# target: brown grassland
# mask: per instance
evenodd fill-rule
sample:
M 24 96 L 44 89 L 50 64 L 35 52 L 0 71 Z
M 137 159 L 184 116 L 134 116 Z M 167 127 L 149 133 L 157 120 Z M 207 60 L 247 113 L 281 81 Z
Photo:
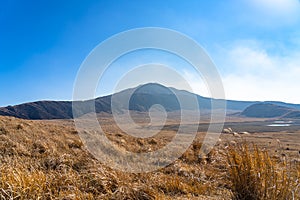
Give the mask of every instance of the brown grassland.
M 39 121 L 22 120 L 10 117 L 0 117 L 0 199 L 150 199 L 206 199 L 267 200 L 300 199 L 299 184 L 300 171 L 299 164 L 299 153 L 300 147 L 298 138 L 300 131 L 289 132 L 270 132 L 245 134 L 238 137 L 227 134 L 223 134 L 214 149 L 207 155 L 202 155 L 200 149 L 204 133 L 199 132 L 192 145 L 178 160 L 164 168 L 154 172 L 144 173 L 126 173 L 112 169 L 94 158 L 86 149 L 79 137 L 72 122 L 67 120 Z M 104 118 L 103 123 L 106 128 L 108 138 L 121 148 L 136 152 L 145 151 L 152 151 L 166 144 L 174 134 L 174 130 L 164 130 L 155 137 L 147 139 L 135 139 L 124 134 L 110 123 L 109 118 Z

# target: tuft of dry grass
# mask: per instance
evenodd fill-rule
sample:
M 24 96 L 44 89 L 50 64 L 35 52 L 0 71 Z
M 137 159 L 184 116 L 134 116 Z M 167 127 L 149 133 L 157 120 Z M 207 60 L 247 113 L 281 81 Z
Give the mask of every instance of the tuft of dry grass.
M 247 142 L 230 148 L 228 152 L 228 161 L 229 179 L 231 184 L 231 188 L 234 196 L 233 199 L 240 200 L 267 200 L 300 199 L 300 194 L 298 189 L 299 183 L 298 184 L 299 177 L 299 167 L 290 165 L 285 162 L 277 162 L 270 157 L 267 151 L 262 151 L 256 146 L 254 144 L 251 150 Z

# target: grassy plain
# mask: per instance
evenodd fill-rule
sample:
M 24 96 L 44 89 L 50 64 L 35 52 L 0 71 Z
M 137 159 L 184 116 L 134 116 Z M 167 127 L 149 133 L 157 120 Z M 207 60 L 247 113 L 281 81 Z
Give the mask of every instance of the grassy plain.
M 127 173 L 113 169 L 96 159 L 87 151 L 76 130 L 72 120 L 51 120 L 37 121 L 23 120 L 10 117 L 0 117 L 0 199 L 217 199 L 299 199 L 300 159 L 299 155 L 300 145 L 300 127 L 267 127 L 268 122 L 261 119 L 251 119 L 229 118 L 224 128 L 230 128 L 237 132 L 250 132 L 245 134 L 236 135 L 230 134 L 222 134 L 217 144 L 208 155 L 204 155 L 200 150 L 207 126 L 207 121 L 199 125 L 197 136 L 193 143 L 181 157 L 166 167 L 156 171 L 147 173 Z M 115 125 L 110 115 L 102 115 L 99 120 L 107 136 L 120 150 L 136 152 L 150 152 L 160 148 L 167 144 L 175 136 L 179 122 L 171 118 L 161 132 L 153 137 L 144 139 L 138 139 L 126 134 Z M 143 125 L 148 125 L 147 119 L 138 121 Z M 191 122 L 188 126 L 198 126 Z M 141 119 L 138 114 L 135 119 Z

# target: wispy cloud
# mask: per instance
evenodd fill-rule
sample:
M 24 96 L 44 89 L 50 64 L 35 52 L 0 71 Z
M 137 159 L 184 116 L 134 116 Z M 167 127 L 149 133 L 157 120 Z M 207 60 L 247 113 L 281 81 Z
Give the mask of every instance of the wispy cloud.
M 285 55 L 275 55 L 270 53 L 261 45 L 257 42 L 258 45 L 246 45 L 245 43 L 239 44 L 238 43 L 230 47 L 222 49 L 220 55 L 219 53 L 220 58 L 218 62 L 219 67 L 227 69 L 222 74 L 225 91 L 228 99 L 253 100 L 278 100 L 297 103 L 300 99 L 300 93 L 296 92 L 299 90 L 300 82 L 299 76 L 300 74 L 300 51 L 293 52 L 289 52 Z
M 247 15 L 250 16 L 259 24 L 269 25 L 273 26 L 274 25 L 278 26 L 287 24 L 291 24 L 299 20 L 300 16 L 300 4 L 299 0 L 246 0 L 246 3 L 249 7 L 249 11 L 253 13 L 253 15 Z
M 192 90 L 191 92 L 195 92 L 193 93 L 199 94 L 203 96 L 209 97 L 211 96 L 209 90 L 209 89 L 204 81 L 201 76 L 197 73 L 187 69 L 184 69 L 182 75 L 183 77 L 189 85 Z

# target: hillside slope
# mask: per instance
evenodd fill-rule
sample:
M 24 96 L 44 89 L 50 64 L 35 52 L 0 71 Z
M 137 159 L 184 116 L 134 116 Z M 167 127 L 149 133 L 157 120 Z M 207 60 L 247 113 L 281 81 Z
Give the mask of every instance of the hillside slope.
M 77 102 L 76 104 L 80 109 L 75 109 L 80 113 L 77 115 L 83 115 L 95 111 L 98 113 L 103 112 L 110 113 L 112 112 L 111 103 L 113 99 L 114 105 L 114 109 L 118 109 L 120 111 L 127 110 L 126 102 L 129 98 L 129 110 L 143 112 L 147 112 L 152 105 L 159 104 L 163 106 L 168 112 L 177 111 L 181 109 L 192 110 L 199 109 L 204 112 L 211 109 L 211 98 L 203 97 L 187 91 L 170 88 L 164 86 L 156 83 L 149 83 L 138 87 L 124 90 L 115 94 L 97 98 L 92 100 Z M 26 119 L 69 119 L 73 118 L 72 101 L 38 101 L 36 102 L 26 103 L 14 106 L 0 107 L 0 115 L 5 116 L 11 116 Z M 248 107 L 258 103 L 254 101 L 244 101 L 222 100 L 214 100 L 217 102 L 221 102 L 226 101 L 227 109 L 232 112 L 241 112 Z M 289 104 L 281 102 L 273 102 L 272 105 L 283 105 L 288 108 L 293 109 L 300 107 L 298 104 Z M 255 116 L 256 111 L 254 114 L 248 113 L 251 111 L 247 111 L 242 114 L 248 116 Z M 191 102 L 195 100 L 198 101 L 198 107 L 192 106 Z M 264 114 L 267 116 L 277 116 L 277 112 L 273 114 Z M 263 109 L 266 111 L 271 112 L 271 110 Z M 265 115 L 261 113 L 260 116 Z M 181 104 L 179 102 L 180 98 Z
M 259 103 L 248 106 L 241 114 L 242 116 L 260 118 L 299 118 L 300 114 L 300 111 L 295 109 L 283 106 L 273 104 L 269 103 Z

